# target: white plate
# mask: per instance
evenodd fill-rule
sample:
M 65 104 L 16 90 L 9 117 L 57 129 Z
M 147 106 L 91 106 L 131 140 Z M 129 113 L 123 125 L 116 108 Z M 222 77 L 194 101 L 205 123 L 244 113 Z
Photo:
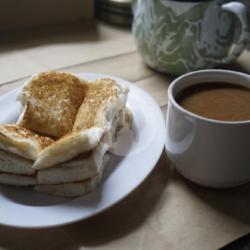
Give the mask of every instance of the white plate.
M 134 121 L 133 122 L 134 140 L 131 142 L 129 134 L 123 134 L 118 140 L 118 148 L 108 164 L 103 180 L 97 189 L 88 195 L 72 199 L 67 199 L 44 195 L 36 193 L 30 188 L 24 188 L 0 185 L 0 223 L 6 225 L 25 228 L 33 228 L 50 227 L 70 223 L 91 217 L 110 207 L 118 202 L 134 190 L 148 175 L 154 167 L 160 156 L 164 145 L 165 133 L 164 120 L 160 109 L 151 96 L 144 91 L 133 84 L 121 79 L 110 76 L 98 74 L 77 74 L 79 77 L 90 80 L 102 77 L 110 77 L 122 84 L 129 86 L 128 105 L 132 112 Z M 17 89 L 0 98 L 0 123 L 11 123 L 17 120 L 20 105 L 16 101 Z M 126 156 L 122 156 L 124 150 L 121 146 L 127 147 L 127 151 Z

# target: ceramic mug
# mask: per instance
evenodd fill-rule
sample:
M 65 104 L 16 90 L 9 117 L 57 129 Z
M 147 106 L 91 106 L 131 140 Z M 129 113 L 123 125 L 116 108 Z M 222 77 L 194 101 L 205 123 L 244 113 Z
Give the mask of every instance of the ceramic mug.
M 226 64 L 235 60 L 241 53 L 250 41 L 250 28 L 247 21 L 247 8 L 243 3 L 218 0 L 199 1 L 157 0 L 136 0 L 133 6 L 134 13 L 133 32 L 137 45 L 138 50 L 146 63 L 151 67 L 159 71 L 177 75 L 196 70 L 203 69 L 212 68 L 219 64 Z
M 209 82 L 224 82 L 237 84 L 250 88 L 250 76 L 246 74 L 231 71 L 221 70 L 201 70 L 181 76 L 172 83 L 168 90 L 168 108 L 166 122 L 167 137 L 165 145 L 169 159 L 181 174 L 192 181 L 199 184 L 211 187 L 231 187 L 245 183 L 250 180 L 250 142 L 249 138 L 250 132 L 250 120 L 246 121 L 222 121 L 206 118 L 187 111 L 176 102 L 176 96 L 185 88 L 194 85 Z M 228 106 L 230 109 L 230 102 Z

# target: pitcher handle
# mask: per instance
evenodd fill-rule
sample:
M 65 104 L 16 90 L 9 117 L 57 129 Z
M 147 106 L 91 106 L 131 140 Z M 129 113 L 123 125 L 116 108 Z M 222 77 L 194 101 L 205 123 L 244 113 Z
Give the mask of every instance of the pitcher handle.
M 243 3 L 237 2 L 231 2 L 221 5 L 221 8 L 226 11 L 228 11 L 232 13 L 239 19 L 241 26 L 241 33 L 239 39 L 235 43 L 235 44 L 231 50 L 225 58 L 216 60 L 217 64 L 227 64 L 237 59 L 250 41 L 250 34 L 247 19 L 247 8 Z

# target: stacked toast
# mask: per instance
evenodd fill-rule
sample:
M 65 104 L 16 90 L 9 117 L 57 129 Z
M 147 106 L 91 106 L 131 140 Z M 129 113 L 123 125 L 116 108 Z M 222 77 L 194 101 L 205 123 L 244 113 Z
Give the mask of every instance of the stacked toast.
M 87 193 L 94 189 L 100 182 L 105 164 L 108 160 L 108 151 L 115 143 L 117 134 L 120 129 L 131 125 L 131 116 L 126 107 L 128 89 L 110 78 L 98 79 L 94 81 L 86 81 L 68 73 L 56 72 L 48 72 L 37 75 L 24 85 L 18 97 L 22 104 L 22 112 L 16 124 L 0 124 L 0 183 L 12 185 L 33 186 L 36 191 L 53 195 L 69 197 L 79 196 Z

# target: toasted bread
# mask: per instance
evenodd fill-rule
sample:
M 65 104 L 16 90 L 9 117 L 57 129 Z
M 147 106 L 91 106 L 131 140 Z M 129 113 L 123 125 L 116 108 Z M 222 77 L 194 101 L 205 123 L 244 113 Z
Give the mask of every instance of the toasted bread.
M 68 73 L 52 72 L 45 73 L 42 73 L 32 78 L 24 87 L 19 98 L 24 108 L 21 116 L 18 121 L 19 125 L 32 131 L 58 138 L 72 131 L 72 129 L 78 109 L 82 103 L 87 88 L 85 83 L 78 78 Z
M 1 184 L 5 184 L 17 186 L 28 186 L 35 185 L 36 183 L 36 177 L 34 176 L 19 175 L 13 174 L 0 173 L 0 182 Z
M 106 152 L 115 144 L 117 132 L 132 122 L 126 108 L 126 102 L 128 89 L 111 79 L 106 78 L 88 82 L 66 73 L 51 72 L 38 75 L 25 85 L 21 94 L 20 99 L 24 108 L 17 125 L 0 125 L 0 162 L 0 183 L 19 185 L 35 185 L 34 190 L 47 194 L 68 197 L 73 197 L 85 194 L 94 189 L 100 182 L 104 166 L 109 156 Z
M 88 179 L 101 174 L 104 166 L 107 161 L 108 157 L 109 156 L 104 154 L 107 152 L 108 148 L 106 144 L 100 144 L 93 150 L 88 153 L 74 159 L 51 168 L 37 171 L 37 180 L 39 184 L 56 184 L 69 183 L 83 180 Z M 106 156 L 104 160 L 104 155 Z
M 102 79 L 98 79 L 88 84 L 88 89 L 81 105 L 77 113 L 73 128 L 73 131 L 76 131 L 93 127 L 105 128 L 108 122 L 114 118 L 115 114 L 125 107 L 126 100 L 128 89 L 123 87 L 113 80 L 108 78 L 104 78 Z
M 34 189 L 38 192 L 50 195 L 60 196 L 67 197 L 74 197 L 83 195 L 88 193 L 95 189 L 98 184 L 99 184 L 100 180 L 101 177 L 99 175 L 83 181 L 78 182 L 61 184 L 51 185 L 35 185 Z
M 65 180 L 73 181 L 79 179 L 91 177 L 96 171 L 96 165 L 93 161 L 96 151 L 92 155 L 89 159 L 85 159 L 81 161 L 74 160 L 78 155 L 95 148 L 100 141 L 109 149 L 113 144 L 118 126 L 122 126 L 124 122 L 125 104 L 128 90 L 110 79 L 99 79 L 93 82 L 87 83 L 88 87 L 82 104 L 78 111 L 73 128 L 73 132 L 59 139 L 53 144 L 42 151 L 39 155 L 33 166 L 34 169 L 40 170 L 45 169 L 44 171 L 38 171 L 38 183 L 60 183 Z M 66 169 L 70 164 L 74 164 L 71 169 Z M 92 168 L 92 172 L 87 169 Z M 67 163 L 70 159 L 71 161 Z
M 40 152 L 33 166 L 31 166 L 35 169 L 42 169 L 57 165 L 58 164 L 70 160 L 84 152 L 88 151 L 95 148 L 98 144 L 102 136 L 104 131 L 100 128 L 92 128 L 85 130 L 71 133 L 62 137 L 51 145 Z
M 15 154 L 7 152 L 3 150 L 0 150 L 0 172 L 16 174 L 23 175 L 33 175 L 35 174 L 35 170 L 31 168 L 33 163 L 31 160 L 28 160 Z
M 40 136 L 24 128 L 17 125 L 0 125 L 0 149 L 16 154 L 23 157 L 27 159 L 34 160 L 36 159 L 40 151 L 53 143 L 55 141 L 50 138 L 44 136 Z

